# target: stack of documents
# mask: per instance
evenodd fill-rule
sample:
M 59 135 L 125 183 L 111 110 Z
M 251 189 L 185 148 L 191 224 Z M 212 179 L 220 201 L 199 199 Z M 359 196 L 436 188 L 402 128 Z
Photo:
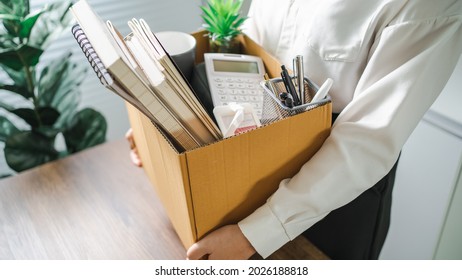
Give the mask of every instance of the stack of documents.
M 124 38 L 110 22 L 103 22 L 85 0 L 80 0 L 70 8 L 79 23 L 72 30 L 74 36 L 103 84 L 137 108 L 159 127 L 180 152 L 196 148 L 222 138 L 219 129 L 207 113 L 187 82 L 170 57 L 144 20 L 131 20 L 128 24 L 132 32 Z

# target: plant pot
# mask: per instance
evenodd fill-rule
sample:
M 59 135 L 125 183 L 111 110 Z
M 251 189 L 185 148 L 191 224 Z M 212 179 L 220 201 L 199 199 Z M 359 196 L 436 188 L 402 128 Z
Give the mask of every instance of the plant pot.
M 222 39 L 211 39 L 209 40 L 210 46 L 210 52 L 217 53 L 234 53 L 238 54 L 241 53 L 240 49 L 240 45 L 239 41 L 235 38 L 234 38 L 230 40 Z

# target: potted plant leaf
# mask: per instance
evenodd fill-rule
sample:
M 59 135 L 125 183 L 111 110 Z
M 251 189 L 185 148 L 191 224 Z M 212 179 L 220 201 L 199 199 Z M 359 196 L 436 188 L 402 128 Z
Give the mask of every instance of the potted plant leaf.
M 78 109 L 80 98 L 79 86 L 84 79 L 87 67 L 71 60 L 72 55 L 69 51 L 50 61 L 40 62 L 40 58 L 46 49 L 64 30 L 68 30 L 73 18 L 69 11 L 72 1 L 62 1 L 47 5 L 37 11 L 31 12 L 29 0 L 1 0 L 0 7 L 0 141 L 4 143 L 4 153 L 6 161 L 10 168 L 19 172 L 101 143 L 105 141 L 107 126 L 105 118 L 98 112 L 90 108 Z M 56 139 L 60 134 L 64 137 L 65 149 L 58 150 L 55 145 Z M 10 95 L 10 98 L 1 97 Z
M 208 35 L 210 39 L 210 52 L 229 53 L 239 53 L 239 43 L 235 40 L 236 36 L 242 33 L 241 27 L 247 17 L 240 15 L 240 10 L 242 6 L 243 0 L 209 0 L 207 4 L 200 7 L 203 13 L 201 16 L 204 22 L 203 27 L 208 31 Z

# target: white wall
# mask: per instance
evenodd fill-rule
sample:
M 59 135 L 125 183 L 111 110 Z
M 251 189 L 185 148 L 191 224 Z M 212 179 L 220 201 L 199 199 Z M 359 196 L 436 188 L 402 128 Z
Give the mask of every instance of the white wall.
M 191 32 L 200 28 L 201 24 L 200 16 L 201 12 L 199 8 L 201 0 L 166 0 L 87 0 L 94 9 L 103 19 L 111 20 L 116 27 L 125 35 L 129 33 L 129 29 L 126 22 L 132 18 L 144 18 L 148 23 L 154 32 L 168 30 Z M 122 99 L 103 87 L 92 71 L 90 70 L 82 88 L 82 98 L 81 107 L 92 107 L 102 113 L 108 122 L 108 131 L 107 136 L 109 141 L 112 140 L 122 138 L 129 125 L 126 110 Z M 65 50 L 71 49 L 74 54 L 74 59 L 89 66 L 84 55 L 73 38 L 70 30 L 52 45 L 42 57 L 43 60 L 48 60 L 57 56 Z M 54 2 L 49 0 L 31 0 L 31 10 L 35 10 L 47 3 Z M 0 146 L 0 175 L 7 169 L 3 154 L 3 146 Z M 0 98 L 8 102 L 12 100 L 11 96 L 0 92 Z
M 248 11 L 251 3 L 251 0 L 244 0 L 242 8 L 242 14 L 247 14 Z

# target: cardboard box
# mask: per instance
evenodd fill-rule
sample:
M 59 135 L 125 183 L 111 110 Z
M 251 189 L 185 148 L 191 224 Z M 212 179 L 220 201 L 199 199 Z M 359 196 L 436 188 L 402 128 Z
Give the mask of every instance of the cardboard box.
M 182 153 L 177 153 L 170 144 L 148 119 L 131 106 L 127 106 L 135 140 L 146 172 L 166 210 L 171 221 L 183 244 L 187 248 L 210 231 L 224 225 L 240 221 L 264 203 L 269 196 L 276 191 L 281 180 L 295 175 L 304 163 L 309 160 L 321 146 L 330 133 L 331 119 L 331 104 L 329 103 L 314 109 L 237 136 L 222 140 L 203 147 Z M 245 35 L 240 37 L 242 50 L 248 54 L 260 56 L 263 60 L 267 71 L 272 78 L 280 75 L 280 63 Z M 200 32 L 193 34 L 197 40 L 197 62 L 203 61 L 203 54 L 208 48 L 208 39 Z

